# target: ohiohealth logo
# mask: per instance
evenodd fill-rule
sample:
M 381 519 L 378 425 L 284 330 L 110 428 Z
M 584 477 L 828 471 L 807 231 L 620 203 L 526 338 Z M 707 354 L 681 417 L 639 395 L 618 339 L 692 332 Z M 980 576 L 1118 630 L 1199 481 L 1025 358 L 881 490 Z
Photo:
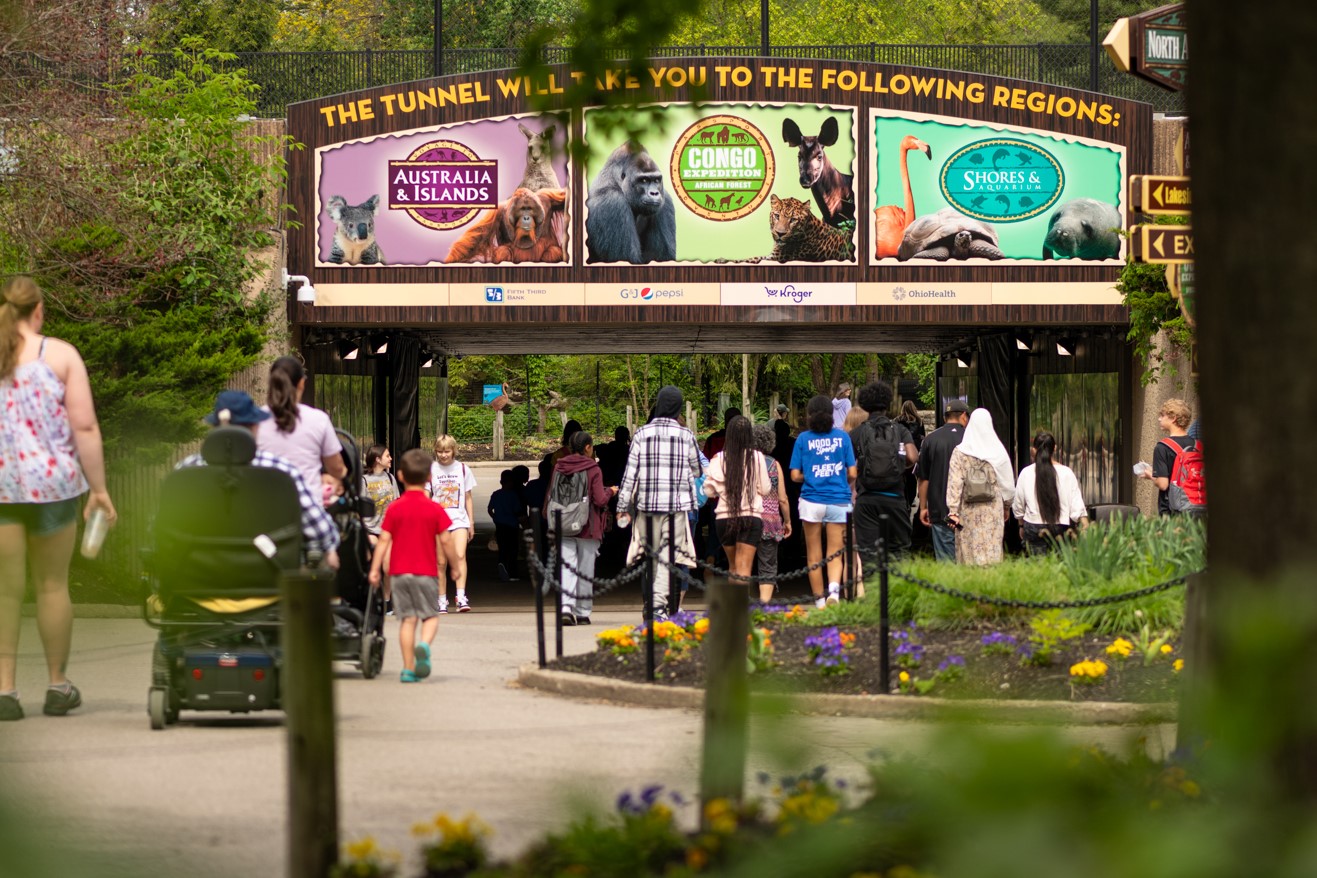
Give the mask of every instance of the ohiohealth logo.
M 500 303 L 504 302 L 504 292 L 502 287 L 494 286 L 485 287 L 485 299 L 487 303 Z
M 954 153 L 943 166 L 940 176 L 940 187 L 945 198 L 966 215 L 993 223 L 1016 222 L 1040 215 L 1058 201 L 1065 185 L 1064 171 L 1057 159 L 1045 150 L 1026 141 L 1008 138 L 994 138 L 973 143 Z
M 898 302 L 902 301 L 906 298 L 907 293 L 904 287 L 899 287 L 899 286 L 892 289 L 891 294 L 893 300 Z

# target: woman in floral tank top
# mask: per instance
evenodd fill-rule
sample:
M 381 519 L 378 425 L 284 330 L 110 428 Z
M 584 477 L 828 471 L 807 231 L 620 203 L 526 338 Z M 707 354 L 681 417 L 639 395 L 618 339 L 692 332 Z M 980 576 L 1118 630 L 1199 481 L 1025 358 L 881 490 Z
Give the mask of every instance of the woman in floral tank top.
M 0 297 L 0 474 L 0 721 L 21 719 L 24 715 L 16 687 L 16 657 L 18 649 L 20 608 L 30 568 L 50 682 L 43 709 L 47 715 L 62 716 L 81 704 L 80 693 L 65 676 L 70 647 L 73 615 L 68 590 L 68 571 L 77 532 L 78 499 L 91 488 L 82 514 L 86 517 L 99 508 L 112 524 L 116 514 L 105 484 L 102 443 L 85 365 L 74 346 L 40 335 L 44 314 L 42 291 L 30 277 L 16 277 L 6 284 Z
M 784 474 L 779 463 L 771 455 L 776 442 L 776 434 L 773 425 L 762 423 L 753 427 L 756 448 L 764 454 L 767 459 L 771 485 L 770 493 L 763 498 L 763 529 L 757 552 L 758 576 L 762 578 L 775 577 L 778 572 L 778 553 L 780 541 L 791 536 L 791 523 Z M 777 584 L 770 582 L 760 582 L 759 591 L 761 602 L 770 602 Z

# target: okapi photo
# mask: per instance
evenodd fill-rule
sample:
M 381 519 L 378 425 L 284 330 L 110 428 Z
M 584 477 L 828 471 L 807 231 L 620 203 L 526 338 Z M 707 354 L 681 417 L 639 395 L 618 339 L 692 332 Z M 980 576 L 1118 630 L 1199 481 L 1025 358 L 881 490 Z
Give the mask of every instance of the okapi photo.
M 839 138 L 839 127 L 835 118 L 829 117 L 824 122 L 818 135 L 813 137 L 804 136 L 799 127 L 790 117 L 783 121 L 783 136 L 786 143 L 798 150 L 799 185 L 812 190 L 824 221 L 835 228 L 855 220 L 856 214 L 852 175 L 840 173 L 825 153 L 826 147 L 834 145 Z

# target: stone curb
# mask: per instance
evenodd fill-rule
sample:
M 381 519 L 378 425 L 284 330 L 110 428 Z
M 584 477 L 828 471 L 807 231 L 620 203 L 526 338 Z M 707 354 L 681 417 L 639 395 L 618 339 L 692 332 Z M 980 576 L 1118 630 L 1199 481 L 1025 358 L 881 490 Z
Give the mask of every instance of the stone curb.
M 1137 704 L 1112 702 L 990 701 L 986 700 L 964 701 L 926 697 L 803 693 L 790 696 L 752 692 L 752 701 L 764 706 L 779 705 L 785 700 L 794 713 L 912 721 L 966 721 L 999 724 L 1115 725 L 1144 725 L 1177 722 L 1176 703 Z M 705 691 L 696 688 L 634 683 L 578 673 L 541 669 L 533 663 L 520 667 L 517 682 L 522 686 L 567 697 L 605 700 L 647 707 L 702 709 Z

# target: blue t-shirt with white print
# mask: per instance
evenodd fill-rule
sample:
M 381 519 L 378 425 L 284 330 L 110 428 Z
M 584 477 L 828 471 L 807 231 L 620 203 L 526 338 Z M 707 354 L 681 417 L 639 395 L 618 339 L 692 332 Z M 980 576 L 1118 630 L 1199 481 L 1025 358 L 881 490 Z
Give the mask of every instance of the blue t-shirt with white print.
M 829 505 L 846 505 L 852 502 L 850 485 L 847 473 L 848 468 L 857 464 L 851 439 L 845 432 L 835 428 L 826 433 L 804 431 L 797 438 L 789 465 L 791 470 L 800 470 L 805 477 L 800 496 L 802 500 Z

